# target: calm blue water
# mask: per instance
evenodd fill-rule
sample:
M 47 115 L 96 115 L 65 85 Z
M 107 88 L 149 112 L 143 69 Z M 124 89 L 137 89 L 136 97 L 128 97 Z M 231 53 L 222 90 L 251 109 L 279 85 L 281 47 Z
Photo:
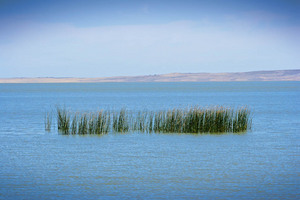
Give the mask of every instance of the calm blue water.
M 300 82 L 241 82 L 229 83 L 123 83 L 59 84 L 0 84 L 0 199 L 69 199 L 73 198 L 88 199 L 251 199 L 295 199 L 300 197 Z M 125 134 L 110 134 L 102 136 L 60 136 L 54 128 L 50 133 L 44 131 L 44 117 L 46 112 L 53 111 L 58 104 L 74 111 L 94 111 L 102 108 L 116 110 L 125 106 L 131 110 L 154 110 L 195 105 L 205 106 L 222 105 L 236 107 L 247 105 L 253 112 L 253 127 L 251 131 L 241 135 L 196 135 L 131 133 Z

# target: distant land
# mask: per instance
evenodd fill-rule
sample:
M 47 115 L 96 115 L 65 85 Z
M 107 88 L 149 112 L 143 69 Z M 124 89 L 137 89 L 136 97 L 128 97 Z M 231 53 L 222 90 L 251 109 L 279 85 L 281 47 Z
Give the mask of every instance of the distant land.
M 293 70 L 283 70 L 261 71 L 242 72 L 230 73 L 175 73 L 156 75 L 130 76 L 103 77 L 95 78 L 77 78 L 67 77 L 61 78 L 49 77 L 27 78 L 0 78 L 0 83 L 85 83 L 108 82 L 219 82 L 242 81 L 300 81 L 300 69 L 295 69 Z

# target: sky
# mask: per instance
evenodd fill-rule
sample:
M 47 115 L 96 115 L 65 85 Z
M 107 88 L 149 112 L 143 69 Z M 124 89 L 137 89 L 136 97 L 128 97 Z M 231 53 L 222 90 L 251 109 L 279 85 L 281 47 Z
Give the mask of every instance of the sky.
M 269 70 L 300 69 L 300 0 L 180 0 L 89 0 L 0 0 L 0 78 L 25 77 L 99 77 L 147 75 L 171 73 L 228 72 L 237 72 Z

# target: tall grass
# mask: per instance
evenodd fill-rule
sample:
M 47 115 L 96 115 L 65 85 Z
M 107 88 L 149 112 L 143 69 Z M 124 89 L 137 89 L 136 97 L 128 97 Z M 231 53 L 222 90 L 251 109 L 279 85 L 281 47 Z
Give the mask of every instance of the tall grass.
M 96 113 L 87 113 L 71 115 L 66 109 L 57 109 L 57 123 L 59 131 L 64 134 L 77 134 L 81 135 L 90 134 L 104 134 L 110 132 L 120 132 L 122 133 L 130 131 L 165 133 L 223 133 L 230 132 L 235 133 L 244 132 L 250 129 L 252 122 L 250 118 L 251 114 L 249 109 L 246 106 L 235 110 L 231 108 L 221 107 L 202 108 L 197 106 L 185 108 L 186 109 L 176 108 L 167 110 L 153 111 L 148 111 L 146 110 L 135 113 L 129 111 L 124 108 L 119 111 L 115 112 L 104 111 L 102 110 Z

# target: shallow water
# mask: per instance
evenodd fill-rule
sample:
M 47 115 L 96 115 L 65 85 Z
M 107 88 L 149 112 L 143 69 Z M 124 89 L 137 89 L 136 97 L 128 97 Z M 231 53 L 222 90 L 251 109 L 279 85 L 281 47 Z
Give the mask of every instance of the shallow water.
M 227 83 L 95 83 L 63 84 L 0 84 L 0 199 L 68 199 L 72 198 L 91 199 L 99 198 L 104 199 L 231 199 L 299 199 L 300 167 L 299 149 L 300 117 L 300 82 L 231 82 Z M 65 136 L 58 134 L 54 127 L 50 133 L 44 131 L 44 118 L 46 112 L 53 111 L 58 104 L 74 111 L 95 111 L 103 108 L 115 110 L 125 107 L 131 110 L 157 110 L 176 107 L 185 107 L 195 105 L 205 106 L 220 105 L 235 107 L 246 105 L 252 110 L 253 119 L 252 130 L 244 134 L 206 135 L 160 134 L 148 134 L 140 133 L 116 134 L 112 133 L 102 136 Z

